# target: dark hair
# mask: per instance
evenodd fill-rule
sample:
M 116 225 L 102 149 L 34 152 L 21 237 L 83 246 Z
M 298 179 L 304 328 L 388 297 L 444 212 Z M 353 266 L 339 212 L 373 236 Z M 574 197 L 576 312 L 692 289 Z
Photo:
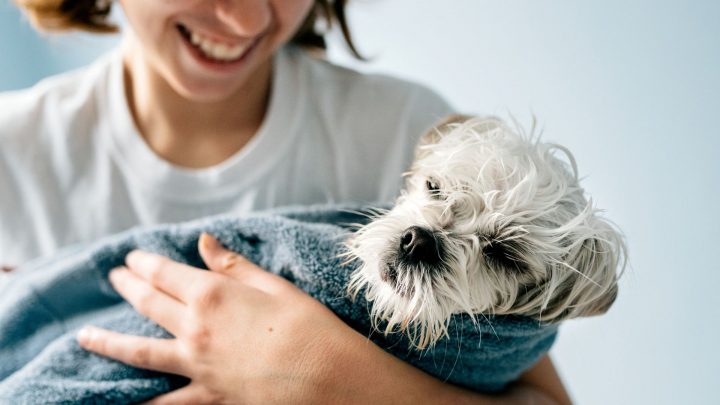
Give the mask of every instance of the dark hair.
M 109 0 L 14 0 L 16 4 L 27 12 L 34 26 L 41 30 L 52 31 L 78 30 L 97 33 L 113 33 L 118 31 L 118 27 L 108 21 L 113 1 Z M 353 56 L 361 60 L 366 60 L 357 50 L 353 42 L 348 26 L 345 13 L 347 0 L 315 0 L 314 6 L 297 32 L 290 42 L 305 47 L 326 50 L 325 33 L 317 31 L 317 24 L 320 19 L 324 20 L 328 28 L 332 27 L 334 23 L 338 23 L 344 38 Z
M 300 28 L 291 41 L 297 45 L 325 50 L 327 49 L 324 33 L 318 33 L 316 25 L 319 16 L 327 23 L 328 28 L 332 27 L 334 20 L 338 23 L 346 43 L 353 56 L 360 60 L 366 60 L 358 51 L 353 42 L 345 15 L 345 7 L 348 0 L 316 0 L 313 8 Z

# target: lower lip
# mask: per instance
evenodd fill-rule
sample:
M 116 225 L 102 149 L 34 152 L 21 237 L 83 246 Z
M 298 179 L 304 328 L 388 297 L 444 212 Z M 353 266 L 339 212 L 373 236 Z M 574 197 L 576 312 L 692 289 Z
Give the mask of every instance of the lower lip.
M 248 47 L 244 54 L 237 59 L 226 62 L 212 59 L 205 55 L 201 50 L 191 43 L 189 39 L 178 30 L 178 34 L 188 50 L 195 60 L 204 68 L 218 72 L 228 72 L 236 70 L 239 67 L 245 64 L 257 46 L 260 40 L 256 39 L 254 43 Z

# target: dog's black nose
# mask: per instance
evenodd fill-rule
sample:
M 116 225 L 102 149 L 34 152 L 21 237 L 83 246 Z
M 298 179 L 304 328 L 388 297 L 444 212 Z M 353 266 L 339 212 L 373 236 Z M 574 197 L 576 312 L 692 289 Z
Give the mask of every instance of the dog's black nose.
M 400 245 L 400 249 L 401 257 L 408 261 L 416 263 L 422 262 L 430 264 L 437 263 L 440 259 L 440 255 L 437 243 L 435 238 L 431 231 L 417 226 L 413 226 L 405 230 L 401 238 Z

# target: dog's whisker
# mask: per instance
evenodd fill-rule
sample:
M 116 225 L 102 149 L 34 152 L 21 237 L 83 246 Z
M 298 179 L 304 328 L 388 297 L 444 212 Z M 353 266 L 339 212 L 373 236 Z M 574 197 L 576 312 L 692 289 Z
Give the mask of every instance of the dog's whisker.
M 444 380 L 446 382 L 449 380 L 457 365 L 461 352 L 463 336 L 462 333 L 462 328 L 460 327 L 456 327 L 456 339 L 458 342 L 456 354 L 453 364 L 453 365 L 450 371 Z

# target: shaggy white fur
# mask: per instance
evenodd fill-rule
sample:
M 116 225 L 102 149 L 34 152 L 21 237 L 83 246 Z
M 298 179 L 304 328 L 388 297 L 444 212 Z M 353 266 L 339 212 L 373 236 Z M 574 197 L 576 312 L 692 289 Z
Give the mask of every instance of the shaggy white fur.
M 348 289 L 355 294 L 365 287 L 367 299 L 372 302 L 372 316 L 376 326 L 385 321 L 384 333 L 399 331 L 406 333 L 418 348 L 428 347 L 447 334 L 447 326 L 452 314 L 464 312 L 476 316 L 480 314 L 513 314 L 530 316 L 544 322 L 555 322 L 569 318 L 604 313 L 616 298 L 618 271 L 625 263 L 625 247 L 621 234 L 612 223 L 602 218 L 579 184 L 575 160 L 567 149 L 556 144 L 544 143 L 520 130 L 515 130 L 496 118 L 456 118 L 451 122 L 445 122 L 423 137 L 417 150 L 415 162 L 407 176 L 406 187 L 392 210 L 380 213 L 349 240 L 350 257 L 363 263 L 353 275 Z

